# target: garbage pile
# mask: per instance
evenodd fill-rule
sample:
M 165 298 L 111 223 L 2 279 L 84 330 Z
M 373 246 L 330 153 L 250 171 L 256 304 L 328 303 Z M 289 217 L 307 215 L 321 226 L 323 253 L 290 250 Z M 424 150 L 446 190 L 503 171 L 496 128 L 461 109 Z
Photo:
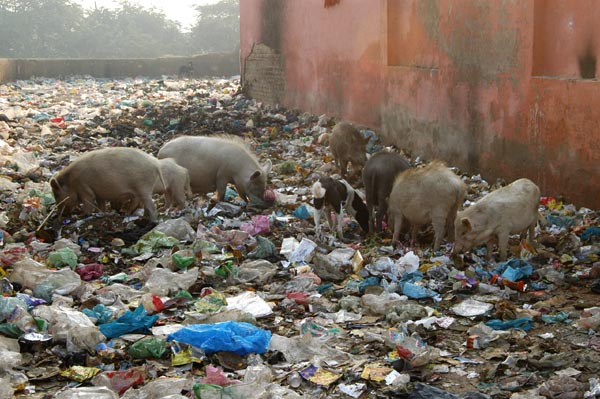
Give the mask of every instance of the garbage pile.
M 366 237 L 355 220 L 347 219 L 342 240 L 325 226 L 317 238 L 312 216 L 314 212 L 310 188 L 318 177 L 338 174 L 327 145 L 319 140 L 335 124 L 333 118 L 266 106 L 239 94 L 238 79 L 199 80 L 151 79 L 102 80 L 83 77 L 67 80 L 37 79 L 0 85 L 0 281 L 0 397 L 113 398 L 513 398 L 600 398 L 600 216 L 596 210 L 580 208 L 543 193 L 534 244 L 511 236 L 508 261 L 486 260 L 485 245 L 457 257 L 449 256 L 453 245 L 445 241 L 439 251 L 432 251 L 433 231 L 430 227 L 420 232 L 416 243 L 392 246 L 390 231 Z M 166 208 L 161 196 L 154 197 L 159 210 L 158 223 L 149 223 L 140 215 L 106 210 L 87 215 L 58 215 L 49 180 L 80 153 L 103 147 L 135 147 L 155 156 L 163 144 L 177 135 L 209 135 L 221 133 L 243 137 L 262 161 L 273 161 L 269 184 L 274 206 L 245 203 L 231 186 L 220 203 L 211 195 L 195 196 L 182 212 Z M 460 173 L 469 188 L 467 204 L 506 183 Z M 363 130 L 370 155 L 384 147 L 373 131 Z M 360 179 L 352 175 L 348 181 L 360 191 Z M 414 166 L 423 160 L 410 158 Z

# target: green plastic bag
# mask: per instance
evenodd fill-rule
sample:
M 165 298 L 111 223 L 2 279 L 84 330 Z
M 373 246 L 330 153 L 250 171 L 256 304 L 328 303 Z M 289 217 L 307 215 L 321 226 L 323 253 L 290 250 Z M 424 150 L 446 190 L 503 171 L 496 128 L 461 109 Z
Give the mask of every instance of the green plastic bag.
M 0 325 L 0 334 L 10 338 L 18 338 L 25 333 L 25 332 L 18 327 L 15 323 L 3 323 L 1 324 Z
M 72 249 L 66 247 L 57 250 L 49 254 L 46 262 L 49 267 L 56 268 L 62 268 L 68 266 L 73 270 L 76 268 L 78 260 L 77 256 Z
M 140 238 L 135 244 L 128 248 L 125 248 L 122 252 L 127 255 L 136 255 L 154 252 L 160 248 L 165 247 L 171 248 L 179 242 L 176 238 L 168 236 L 161 232 L 157 231 L 150 231 Z
M 140 359 L 148 359 L 153 358 L 158 359 L 162 357 L 166 351 L 166 342 L 158 337 L 148 337 L 150 338 L 145 338 L 138 341 L 129 347 L 128 352 L 133 358 Z
M 191 256 L 183 256 L 177 253 L 176 253 L 172 255 L 173 264 L 174 263 L 175 264 L 178 270 L 187 270 L 190 266 L 194 266 L 196 264 L 196 260 L 195 257 Z

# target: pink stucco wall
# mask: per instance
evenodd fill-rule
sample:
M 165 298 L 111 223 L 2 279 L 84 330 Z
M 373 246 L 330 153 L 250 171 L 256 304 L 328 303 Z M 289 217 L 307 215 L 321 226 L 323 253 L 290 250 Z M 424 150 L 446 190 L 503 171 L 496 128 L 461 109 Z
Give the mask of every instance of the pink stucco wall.
M 595 0 L 374 0 L 341 0 L 337 6 L 325 8 L 322 0 L 285 1 L 271 0 L 243 0 L 241 4 L 241 52 L 242 66 L 255 43 L 264 43 L 282 53 L 285 81 L 284 106 L 320 114 L 324 113 L 370 126 L 378 130 L 383 138 L 428 159 L 440 158 L 471 172 L 481 172 L 486 179 L 528 177 L 538 183 L 545 195 L 565 196 L 568 201 L 596 208 L 600 208 L 600 83 L 595 79 L 582 79 L 582 75 L 593 78 L 597 69 L 596 54 L 600 54 L 600 30 L 593 21 L 598 21 Z

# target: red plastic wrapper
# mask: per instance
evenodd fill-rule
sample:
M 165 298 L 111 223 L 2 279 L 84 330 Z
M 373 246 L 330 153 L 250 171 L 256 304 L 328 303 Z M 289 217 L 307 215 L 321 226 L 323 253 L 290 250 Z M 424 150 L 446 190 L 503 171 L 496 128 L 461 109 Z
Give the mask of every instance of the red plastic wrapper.
M 105 267 L 101 264 L 97 263 L 91 263 L 75 269 L 75 272 L 79 274 L 82 280 L 88 281 L 100 278 L 104 272 L 103 268 Z

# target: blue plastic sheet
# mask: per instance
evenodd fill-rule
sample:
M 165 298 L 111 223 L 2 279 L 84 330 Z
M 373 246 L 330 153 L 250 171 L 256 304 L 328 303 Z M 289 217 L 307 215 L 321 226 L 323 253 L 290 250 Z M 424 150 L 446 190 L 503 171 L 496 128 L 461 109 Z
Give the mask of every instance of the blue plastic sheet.
M 149 329 L 155 323 L 158 318 L 158 315 L 149 316 L 143 306 L 141 304 L 134 312 L 129 311 L 119 318 L 112 322 L 103 324 L 99 326 L 100 331 L 108 338 L 111 339 L 129 333 L 137 332 L 146 333 Z
M 505 262 L 499 263 L 492 273 L 496 274 L 500 274 L 502 278 L 512 281 L 517 281 L 522 279 L 531 275 L 533 271 L 533 266 L 529 263 L 521 259 L 512 258 Z
M 256 353 L 261 354 L 267 351 L 271 337 L 271 331 L 261 329 L 249 323 L 228 321 L 228 322 L 209 324 L 199 324 L 189 325 L 181 329 L 174 333 L 168 335 L 167 341 L 175 341 L 188 344 L 203 350 L 208 354 L 221 351 L 233 352 L 242 356 L 251 353 Z
M 519 318 L 511 320 L 508 321 L 504 321 L 497 319 L 490 320 L 484 324 L 496 330 L 520 329 L 528 332 L 533 326 L 533 319 L 529 318 Z
M 415 271 L 413 272 L 407 273 L 403 276 L 399 282 L 401 289 L 403 294 L 410 298 L 415 299 L 431 298 L 439 296 L 438 293 L 422 285 L 416 283 L 423 279 L 423 273 L 419 271 Z
M 582 233 L 581 238 L 582 241 L 586 241 L 592 237 L 595 236 L 600 236 L 600 227 L 589 227 Z
M 310 217 L 310 213 L 307 208 L 305 204 L 303 204 L 301 205 L 293 211 L 293 215 L 297 218 L 302 219 L 307 219 Z

